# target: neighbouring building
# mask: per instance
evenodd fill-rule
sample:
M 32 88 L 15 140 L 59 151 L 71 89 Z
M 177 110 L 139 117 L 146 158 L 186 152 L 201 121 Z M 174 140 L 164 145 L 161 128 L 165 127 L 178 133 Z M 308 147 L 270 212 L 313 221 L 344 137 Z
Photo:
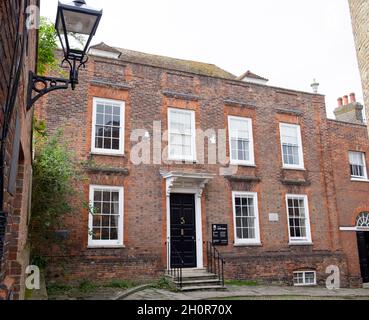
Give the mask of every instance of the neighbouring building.
M 0 300 L 9 299 L 23 299 L 25 290 L 25 270 L 28 265 L 29 257 L 29 251 L 27 243 L 27 231 L 29 219 L 31 184 L 32 172 L 32 111 L 26 111 L 26 103 L 28 79 L 28 71 L 35 71 L 37 44 L 37 29 L 26 28 L 30 17 L 31 10 L 36 8 L 27 6 L 39 6 L 39 0 L 9 0 L 0 2 L 0 19 L 1 23 L 0 34 L 0 135 L 0 244 Z
M 357 54 L 362 83 L 364 98 L 364 102 L 365 106 L 369 106 L 369 25 L 368 21 L 369 17 L 369 2 L 366 0 L 348 0 L 349 3 L 351 14 L 353 30 L 356 47 Z M 367 107 L 366 115 L 369 116 L 369 108 Z
M 84 197 L 94 209 L 92 215 L 86 207 L 65 220 L 65 251 L 46 250 L 52 260 L 46 276 L 57 281 L 77 281 L 82 278 L 106 280 L 116 278 L 144 280 L 162 276 L 165 270 L 178 265 L 180 256 L 186 268 L 200 269 L 207 265 L 206 242 L 212 241 L 214 225 L 220 225 L 229 232 L 222 246 L 216 246 L 226 262 L 225 271 L 226 278 L 284 282 L 299 285 L 325 284 L 327 267 L 339 266 L 341 286 L 358 286 L 369 281 L 368 251 L 369 241 L 369 182 L 367 172 L 369 143 L 367 131 L 353 93 L 350 101 L 340 98 L 335 120 L 327 119 L 324 99 L 322 95 L 269 86 L 266 79 L 249 72 L 237 77 L 211 64 L 176 59 L 110 47 L 102 43 L 90 49 L 90 61 L 86 69 L 81 71 L 80 82 L 73 97 L 58 91 L 48 96 L 37 106 L 37 117 L 45 120 L 50 131 L 63 126 L 66 141 L 85 164 L 87 178 L 79 185 Z

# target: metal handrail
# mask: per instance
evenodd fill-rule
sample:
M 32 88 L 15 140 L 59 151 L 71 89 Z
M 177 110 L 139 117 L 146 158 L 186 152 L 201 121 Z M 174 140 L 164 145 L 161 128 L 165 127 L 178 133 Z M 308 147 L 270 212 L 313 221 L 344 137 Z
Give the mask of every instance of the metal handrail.
M 6 230 L 7 222 L 6 213 L 0 211 L 0 264 L 2 259 L 4 246 Z
M 210 241 L 208 241 L 207 243 L 206 241 L 207 259 L 207 272 L 216 274 L 223 287 L 224 287 L 224 270 L 225 260 L 221 257 L 220 253 Z
M 167 246 L 167 253 L 168 263 L 170 260 L 171 250 L 172 248 L 174 252 L 179 259 L 180 261 L 180 267 L 176 267 L 172 268 L 169 262 L 167 273 L 167 274 L 173 277 L 174 279 L 178 284 L 180 288 L 182 288 L 183 282 L 183 275 L 184 261 L 181 255 L 175 246 L 171 243 L 170 238 L 168 238 L 168 240 L 166 244 Z

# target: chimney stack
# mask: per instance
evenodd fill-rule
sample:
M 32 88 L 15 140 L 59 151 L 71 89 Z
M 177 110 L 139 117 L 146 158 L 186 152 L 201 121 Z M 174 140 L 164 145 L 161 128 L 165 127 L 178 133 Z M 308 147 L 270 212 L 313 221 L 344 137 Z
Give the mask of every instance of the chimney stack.
M 355 103 L 356 101 L 355 93 L 351 93 L 350 96 L 350 103 Z
M 343 105 L 345 106 L 349 104 L 348 96 L 346 94 L 343 98 Z
M 338 107 L 334 110 L 334 113 L 336 117 L 336 120 L 345 122 L 361 124 L 364 124 L 363 111 L 363 105 L 357 102 L 356 103 L 356 98 L 355 93 L 351 93 L 350 95 L 345 95 L 342 99 L 341 97 L 337 99 L 338 103 Z M 349 103 L 349 99 L 350 97 L 350 101 Z

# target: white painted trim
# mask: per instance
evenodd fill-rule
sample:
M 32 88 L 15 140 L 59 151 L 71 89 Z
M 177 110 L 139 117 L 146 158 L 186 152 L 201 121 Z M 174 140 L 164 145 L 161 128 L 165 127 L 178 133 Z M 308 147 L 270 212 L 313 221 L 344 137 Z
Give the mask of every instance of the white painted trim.
M 91 146 L 91 153 L 95 154 L 108 155 L 124 155 L 125 137 L 125 103 L 124 101 L 93 97 L 92 123 Z M 119 150 L 106 149 L 102 148 L 95 148 L 96 120 L 96 106 L 99 101 L 103 102 L 110 103 L 118 104 L 121 109 L 120 118 L 121 125 L 120 127 Z
M 228 116 L 228 127 L 229 153 L 230 163 L 231 165 L 250 166 L 255 166 L 254 146 L 253 131 L 253 126 L 252 119 L 250 118 L 234 116 Z M 249 151 L 250 160 L 248 161 L 240 160 L 236 159 L 232 159 L 231 142 L 231 121 L 232 119 L 236 120 L 240 120 L 246 122 L 248 127 L 249 137 L 248 136 L 250 146 Z
M 349 153 L 349 162 L 350 166 L 352 165 L 350 161 L 350 153 L 360 153 L 362 157 L 363 166 L 364 168 L 364 176 L 355 176 L 351 175 L 351 180 L 354 181 L 369 182 L 367 173 L 367 169 L 365 153 L 360 151 L 356 151 L 350 150 Z
M 302 141 L 301 130 L 301 126 L 296 124 L 284 123 L 280 122 L 282 123 L 279 123 L 280 131 L 280 144 L 281 148 L 282 164 L 284 169 L 303 170 L 305 170 L 304 161 L 304 157 Z M 294 165 L 286 164 L 284 163 L 283 150 L 282 129 L 282 127 L 287 127 L 298 128 L 297 132 L 297 136 L 299 147 L 299 156 L 300 164 L 298 165 Z
M 119 191 L 119 207 L 118 230 L 118 240 L 93 240 L 91 232 L 93 227 L 93 216 L 89 211 L 88 224 L 89 233 L 88 236 L 88 248 L 92 248 L 92 247 L 96 248 L 103 247 L 124 247 L 124 241 L 123 243 L 124 235 L 124 186 L 117 186 L 95 185 L 90 185 L 89 190 L 89 204 L 93 207 L 94 191 L 96 189 L 114 191 Z
M 311 245 L 312 243 L 311 231 L 310 218 L 309 210 L 308 199 L 307 195 L 291 194 L 286 194 L 285 200 L 286 204 L 287 220 L 288 229 L 289 241 L 289 245 L 293 244 L 293 245 L 297 244 L 306 245 Z M 305 211 L 306 217 L 306 235 L 308 235 L 304 238 L 291 237 L 290 226 L 289 218 L 288 201 L 289 198 L 296 198 L 300 199 L 303 198 L 304 200 Z
M 260 236 L 259 216 L 258 205 L 258 197 L 257 193 L 253 192 L 244 192 L 232 191 L 232 199 L 233 213 L 234 235 L 234 242 L 235 246 L 242 245 L 261 245 Z M 235 198 L 238 196 L 243 197 L 253 197 L 254 202 L 255 224 L 255 238 L 253 239 L 241 239 L 237 238 L 236 217 L 235 202 Z
M 369 232 L 369 227 L 358 227 L 354 226 L 356 227 L 340 227 L 339 230 L 342 231 L 346 231 L 363 232 Z
M 167 150 L 168 154 L 167 156 L 168 160 L 173 161 L 190 161 L 195 162 L 197 161 L 196 138 L 196 131 L 195 112 L 194 110 L 190 110 L 170 107 L 167 112 L 168 122 L 168 146 Z M 191 156 L 187 156 L 187 157 L 182 155 L 174 156 L 171 155 L 171 125 L 170 127 L 171 119 L 171 111 L 175 111 L 190 114 L 191 116 Z
M 118 59 L 121 54 L 119 53 L 115 53 L 107 51 L 91 48 L 89 50 L 89 54 L 92 55 L 100 57 L 112 58 L 113 59 Z
M 170 246 L 170 227 L 171 223 L 170 214 L 170 194 L 174 193 L 193 194 L 194 196 L 195 205 L 196 241 L 196 255 L 197 265 L 196 269 L 202 269 L 204 265 L 203 264 L 203 252 L 202 229 L 202 216 L 201 207 L 202 191 L 197 188 L 170 188 L 170 192 L 167 196 L 166 202 L 167 208 L 167 246 Z M 168 270 L 170 269 L 170 250 L 167 250 L 169 253 L 167 257 L 167 266 Z M 170 183 L 167 178 L 166 184 Z

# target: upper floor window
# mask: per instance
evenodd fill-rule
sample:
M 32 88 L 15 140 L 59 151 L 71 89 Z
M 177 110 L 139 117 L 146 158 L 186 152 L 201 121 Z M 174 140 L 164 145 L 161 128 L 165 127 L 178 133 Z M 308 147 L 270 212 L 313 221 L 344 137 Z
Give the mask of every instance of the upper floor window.
M 93 112 L 92 135 L 92 153 L 110 154 L 114 154 L 124 155 L 124 117 L 125 105 L 124 101 L 111 100 L 98 98 L 93 98 Z
M 356 179 L 362 179 L 366 180 L 367 178 L 367 172 L 365 162 L 365 154 L 362 152 L 354 152 L 350 151 L 349 154 L 350 169 L 351 173 L 351 178 Z
M 260 242 L 259 222 L 257 193 L 245 192 L 232 192 L 233 200 L 234 223 L 235 235 L 235 244 L 259 244 Z
M 168 158 L 171 160 L 179 160 L 196 161 L 195 135 L 195 112 L 191 110 L 187 110 L 170 108 L 168 110 L 168 138 L 169 142 L 168 151 Z
M 287 194 L 286 198 L 288 217 L 288 222 L 290 243 L 311 243 L 310 224 L 307 195 L 297 195 Z
M 230 159 L 231 164 L 244 165 L 255 165 L 254 156 L 253 140 L 252 125 L 252 119 L 232 116 L 229 116 L 228 119 L 229 133 L 229 137 Z
M 123 245 L 123 187 L 114 187 L 90 185 L 90 204 L 92 208 L 92 212 L 89 215 L 89 246 L 118 246 Z
M 303 152 L 301 137 L 301 129 L 299 125 L 280 123 L 280 131 L 282 151 L 283 167 L 289 169 L 287 168 L 296 169 L 304 169 Z

